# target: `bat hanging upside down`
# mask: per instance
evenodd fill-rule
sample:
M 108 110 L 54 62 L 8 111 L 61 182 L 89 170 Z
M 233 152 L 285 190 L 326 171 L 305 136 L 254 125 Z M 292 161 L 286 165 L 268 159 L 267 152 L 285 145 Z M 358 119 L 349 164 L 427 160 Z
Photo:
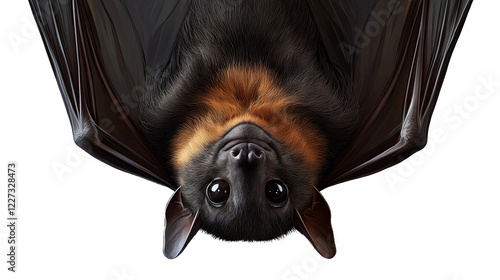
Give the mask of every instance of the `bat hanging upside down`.
M 115 167 L 170 187 L 175 191 L 166 208 L 164 251 L 165 257 L 174 258 L 181 253 L 199 229 L 225 240 L 261 241 L 275 239 L 295 229 L 302 233 L 322 256 L 330 258 L 336 254 L 329 206 L 320 193 L 325 187 L 371 174 L 402 161 L 425 145 L 429 123 L 451 54 L 472 1 L 460 0 L 413 1 L 381 0 L 202 0 L 155 1 L 47 0 L 29 0 L 52 62 L 71 121 L 76 143 L 97 158 Z
M 167 207 L 165 254 L 170 258 L 176 257 L 200 227 L 218 238 L 229 240 L 270 240 L 284 235 L 295 227 L 305 234 L 323 256 L 332 258 L 335 253 L 329 207 L 315 186 L 325 175 L 338 152 L 348 141 L 356 124 L 358 106 L 350 93 L 347 77 L 331 75 L 336 70 L 325 62 L 327 55 L 305 1 L 248 1 L 229 9 L 224 2 L 197 1 L 192 4 L 179 33 L 176 62 L 156 79 L 153 94 L 144 96 L 142 111 L 146 135 L 156 149 L 173 170 L 179 188 Z

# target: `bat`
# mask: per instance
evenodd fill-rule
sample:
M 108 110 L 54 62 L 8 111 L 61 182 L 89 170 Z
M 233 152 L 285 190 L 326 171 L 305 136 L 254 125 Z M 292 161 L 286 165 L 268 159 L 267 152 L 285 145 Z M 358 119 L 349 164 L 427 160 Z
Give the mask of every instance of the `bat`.
M 222 240 L 273 240 L 295 229 L 304 235 L 323 257 L 332 258 L 336 253 L 329 206 L 319 191 L 333 185 L 372 174 L 402 161 L 425 146 L 429 124 L 452 53 L 471 5 L 470 0 L 171 0 L 29 0 L 61 92 L 71 124 L 75 143 L 94 157 L 119 169 L 171 188 L 174 192 L 166 206 L 163 254 L 169 259 L 176 258 L 200 229 Z

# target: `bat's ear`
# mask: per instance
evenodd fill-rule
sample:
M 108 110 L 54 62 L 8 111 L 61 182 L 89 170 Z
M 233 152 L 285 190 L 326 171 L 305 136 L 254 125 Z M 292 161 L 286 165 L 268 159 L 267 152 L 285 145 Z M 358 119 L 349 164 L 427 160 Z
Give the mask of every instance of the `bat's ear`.
M 312 244 L 317 251 L 325 258 L 333 258 L 336 253 L 336 249 L 334 241 L 333 231 L 331 225 L 331 215 L 329 207 L 326 201 L 317 189 L 314 187 L 313 201 L 311 206 L 302 212 L 295 210 L 294 217 L 294 222 L 295 228 L 305 236 Z
M 165 256 L 170 259 L 176 258 L 185 248 L 200 228 L 201 226 L 201 219 L 198 211 L 194 214 L 190 209 L 183 207 L 181 192 L 181 186 L 175 192 L 168 203 L 166 209 L 166 214 L 163 251 Z

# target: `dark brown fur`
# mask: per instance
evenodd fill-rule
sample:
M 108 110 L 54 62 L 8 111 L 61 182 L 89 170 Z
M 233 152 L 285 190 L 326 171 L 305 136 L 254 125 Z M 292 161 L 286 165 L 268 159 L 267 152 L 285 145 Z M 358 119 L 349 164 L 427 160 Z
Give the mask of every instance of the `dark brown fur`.
M 182 187 L 182 196 L 185 206 L 194 211 L 201 211 L 202 228 L 218 237 L 231 240 L 266 240 L 281 236 L 293 228 L 293 212 L 297 209 L 301 211 L 311 204 L 313 193 L 313 186 L 321 181 L 337 154 L 350 138 L 356 124 L 357 104 L 349 95 L 348 78 L 336 73 L 333 67 L 327 63 L 326 54 L 306 2 L 301 0 L 265 1 L 245 1 L 229 6 L 223 1 L 193 1 L 179 35 L 176 54 L 168 66 L 151 79 L 152 93 L 145 97 L 142 104 L 144 130 L 150 142 L 164 159 L 165 167 Z M 289 202 L 282 209 L 262 208 L 230 208 L 214 209 L 207 204 L 204 190 L 212 180 L 227 173 L 227 167 L 216 163 L 222 136 L 239 123 L 254 123 L 273 137 L 279 154 L 279 166 L 268 167 L 269 173 L 283 180 L 289 187 Z M 263 186 L 245 186 L 242 182 L 237 188 L 255 189 Z M 251 198 L 255 193 L 246 193 Z

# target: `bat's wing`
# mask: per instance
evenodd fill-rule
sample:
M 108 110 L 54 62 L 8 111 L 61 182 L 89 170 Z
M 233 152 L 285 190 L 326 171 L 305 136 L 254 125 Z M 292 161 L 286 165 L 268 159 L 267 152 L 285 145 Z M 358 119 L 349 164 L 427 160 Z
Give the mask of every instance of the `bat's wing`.
M 359 101 L 359 125 L 353 139 L 336 159 L 334 168 L 319 189 L 323 189 L 331 185 L 371 174 L 398 163 L 424 147 L 426 143 L 429 124 L 452 52 L 471 4 L 471 0 L 309 0 L 313 15 L 319 29 L 331 63 L 343 73 L 350 73 L 353 93 Z
M 142 0 L 29 0 L 33 12 L 40 31 L 61 91 L 71 123 L 75 142 L 94 157 L 117 168 L 170 187 L 174 189 L 158 157 L 139 130 L 138 107 L 139 96 L 145 90 L 147 74 L 168 65 L 173 50 L 178 31 L 186 13 L 188 0 L 170 0 L 166 1 Z

